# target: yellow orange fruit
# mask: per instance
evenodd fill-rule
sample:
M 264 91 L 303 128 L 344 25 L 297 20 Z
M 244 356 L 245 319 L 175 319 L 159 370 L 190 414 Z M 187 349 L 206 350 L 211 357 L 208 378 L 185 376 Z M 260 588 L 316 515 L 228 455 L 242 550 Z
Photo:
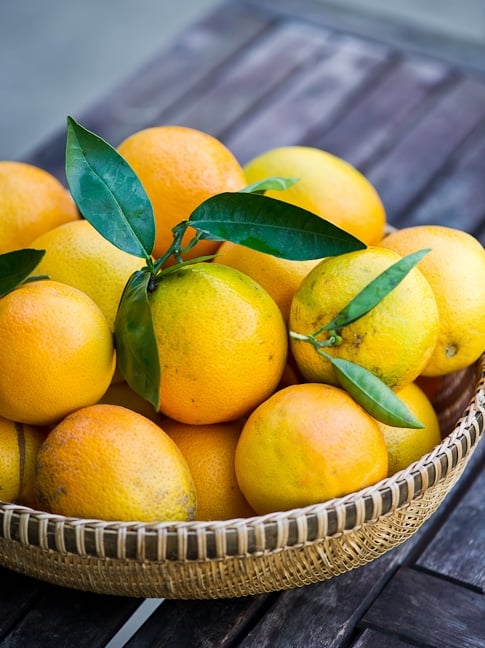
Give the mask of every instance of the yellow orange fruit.
M 188 520 L 193 518 L 196 507 L 195 487 L 186 462 L 177 446 L 159 426 L 137 413 L 117 405 L 99 404 L 78 410 L 65 418 L 49 434 L 38 453 L 35 484 L 38 500 L 43 509 L 66 516 L 112 520 L 157 521 Z
M 377 424 L 345 391 L 330 385 L 307 383 L 288 387 L 277 392 L 254 410 L 243 427 L 236 450 L 235 465 L 239 486 L 251 506 L 260 514 L 309 505 L 344 495 L 370 485 L 387 476 L 388 462 L 384 438 Z
M 191 425 L 165 419 L 162 424 L 164 429 L 175 442 L 185 457 L 196 486 L 197 496 L 197 520 L 224 520 L 255 515 L 241 492 L 236 477 L 234 463 L 235 450 L 242 426 L 242 421 L 209 425 Z
M 437 337 L 439 322 L 437 305 L 431 287 L 418 269 L 413 268 L 405 278 L 379 303 L 366 314 L 338 331 L 343 341 L 338 345 L 326 347 L 322 350 L 331 356 L 345 359 L 360 365 L 374 373 L 391 388 L 398 389 L 415 380 L 427 363 L 432 354 Z M 302 282 L 293 299 L 289 323 L 291 330 L 299 334 L 311 335 L 331 321 L 368 283 L 401 258 L 397 253 L 382 248 L 370 247 L 365 249 L 334 257 L 328 257 L 312 270 Z M 330 362 L 319 354 L 307 341 L 291 339 L 291 347 L 298 366 L 306 380 L 338 384 L 338 378 Z M 325 331 L 316 336 L 319 341 L 328 340 L 329 332 Z
M 404 469 L 430 451 L 441 442 L 441 433 L 437 415 L 429 399 L 416 383 L 411 383 L 397 392 L 397 396 L 403 401 L 414 416 L 423 424 L 424 428 L 418 429 L 393 427 L 380 422 L 377 422 L 384 436 L 388 452 L 389 470 L 389 476 Z
M 396 230 L 383 240 L 382 245 L 402 255 L 410 253 L 418 249 L 431 248 L 430 252 L 417 265 L 432 287 L 438 307 L 440 323 L 437 343 L 433 353 L 423 371 L 423 375 L 432 376 L 444 375 L 465 368 L 477 360 L 485 349 L 485 250 L 479 241 L 469 234 L 457 229 L 435 225 L 423 225 Z
M 39 428 L 11 421 L 0 416 L 0 500 L 11 502 L 17 502 L 24 505 L 33 506 L 35 502 L 33 485 L 37 452 L 46 435 L 44 431 Z
M 165 125 L 144 129 L 131 135 L 119 145 L 118 151 L 136 172 L 153 206 L 156 224 L 156 239 L 153 251 L 155 257 L 161 257 L 172 242 L 172 228 L 181 221 L 188 218 L 193 210 L 201 203 L 212 195 L 227 191 L 238 191 L 246 185 L 243 170 L 234 156 L 220 141 L 210 135 L 198 130 L 181 126 Z M 185 256 L 187 258 L 214 253 L 219 243 L 213 241 L 201 241 Z M 184 245 L 195 234 L 195 230 L 189 230 L 184 239 Z
M 68 285 L 48 280 L 25 283 L 0 299 L 0 416 L 13 420 L 35 425 L 48 425 L 58 421 L 67 414 L 83 406 L 95 403 L 107 389 L 113 376 L 115 365 L 115 355 L 112 335 L 105 317 L 97 305 L 84 293 Z
M 31 247 L 46 250 L 45 254 L 33 274 L 47 274 L 51 279 L 65 283 L 81 290 L 91 297 L 103 312 L 112 330 L 114 329 L 114 323 L 120 298 L 127 281 L 130 275 L 145 264 L 142 260 L 117 248 L 97 232 L 95 228 L 86 220 L 78 220 L 55 228 L 37 238 L 31 243 Z
M 52 175 L 46 171 L 35 166 L 20 162 L 6 161 L 0 161 L 0 254 L 30 246 L 31 241 L 41 234 L 61 224 L 80 218 L 79 213 L 71 196 L 62 184 Z
M 285 321 L 288 319 L 292 298 L 301 281 L 318 262 L 318 260 L 298 261 L 283 259 L 248 248 L 225 240 L 220 246 L 217 251 L 218 256 L 213 261 L 233 267 L 251 277 L 261 285 L 271 296 L 281 309 Z
M 287 334 L 283 318 L 277 305 L 264 289 L 247 276 L 230 267 L 212 263 L 197 263 L 187 265 L 162 277 L 156 289 L 148 295 L 161 364 L 160 411 L 168 417 L 190 424 L 206 424 L 238 419 L 246 414 L 275 390 L 278 384 L 286 362 Z
M 384 233 L 386 218 L 384 207 L 376 190 L 363 174 L 344 160 L 320 149 L 302 146 L 287 146 L 269 150 L 259 155 L 245 165 L 244 169 L 248 184 L 273 176 L 298 178 L 298 182 L 289 188 L 282 191 L 267 191 L 266 195 L 288 202 L 308 210 L 331 222 L 354 235 L 368 245 L 377 244 L 381 239 Z

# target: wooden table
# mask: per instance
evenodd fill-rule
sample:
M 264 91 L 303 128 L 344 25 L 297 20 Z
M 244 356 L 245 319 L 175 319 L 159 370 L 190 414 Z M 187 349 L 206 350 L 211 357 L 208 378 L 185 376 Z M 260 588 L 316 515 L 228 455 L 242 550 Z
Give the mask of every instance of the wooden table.
M 145 126 L 166 123 L 184 124 L 210 132 L 224 141 L 243 163 L 261 151 L 278 145 L 303 144 L 321 147 L 340 156 L 361 169 L 379 190 L 393 226 L 438 222 L 467 230 L 485 242 L 485 49 L 451 42 L 329 10 L 309 1 L 249 2 L 228 2 L 186 32 L 123 85 L 77 119 L 115 145 L 127 135 Z M 290 591 L 229 600 L 203 601 L 164 601 L 126 645 L 132 648 L 144 646 L 258 646 L 284 647 L 337 646 L 398 648 L 406 646 L 485 647 L 485 450 L 483 441 L 459 482 L 436 513 L 412 539 L 368 565 L 325 582 Z M 127 621 L 136 627 L 155 602 L 65 590 L 0 568 L 0 647 L 103 647 Z M 63 178 L 65 131 L 61 124 L 59 135 L 28 159 Z M 111 645 L 124 645 L 119 635 Z

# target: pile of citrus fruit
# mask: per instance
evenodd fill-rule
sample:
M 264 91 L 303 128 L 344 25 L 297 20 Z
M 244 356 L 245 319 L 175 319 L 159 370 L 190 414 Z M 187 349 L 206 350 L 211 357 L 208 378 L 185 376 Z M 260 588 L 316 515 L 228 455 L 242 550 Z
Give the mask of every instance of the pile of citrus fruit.
M 291 146 L 266 151 L 242 168 L 233 154 L 216 138 L 188 127 L 160 126 L 133 133 L 116 149 L 69 118 L 66 153 L 68 190 L 46 171 L 23 163 L 0 161 L 0 498 L 66 516 L 112 520 L 165 521 L 231 519 L 310 505 L 362 489 L 412 464 L 441 441 L 440 425 L 422 381 L 458 372 L 478 361 L 485 348 L 485 250 L 477 239 L 462 231 L 432 224 L 388 232 L 385 210 L 375 189 L 361 173 L 341 159 L 315 148 Z

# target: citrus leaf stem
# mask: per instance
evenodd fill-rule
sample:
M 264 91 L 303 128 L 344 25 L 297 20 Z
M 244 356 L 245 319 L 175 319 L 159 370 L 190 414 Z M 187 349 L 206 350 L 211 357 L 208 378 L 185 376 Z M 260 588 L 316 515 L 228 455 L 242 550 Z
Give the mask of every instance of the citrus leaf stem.
M 240 190 L 242 193 L 252 193 L 263 194 L 267 191 L 271 190 L 282 191 L 287 189 L 299 181 L 299 178 L 288 178 L 275 176 L 263 179 L 255 182 Z
M 327 347 L 337 346 L 342 342 L 342 338 L 334 331 L 331 331 L 329 337 L 324 340 L 317 340 L 314 334 L 307 335 L 289 331 L 290 338 L 311 344 L 319 355 L 327 360 L 333 366 L 342 387 L 351 395 L 353 399 L 375 418 L 384 423 L 398 427 L 423 428 L 423 424 L 417 419 L 389 387 L 377 376 L 360 365 L 344 359 L 334 357 L 323 350 Z
M 329 334 L 327 338 L 323 340 L 318 340 L 316 336 L 322 331 L 320 330 L 308 335 L 298 333 L 290 330 L 289 332 L 289 336 L 294 339 L 302 341 L 309 342 L 317 351 L 322 348 L 340 345 L 343 341 L 343 338 L 335 331 L 329 331 Z

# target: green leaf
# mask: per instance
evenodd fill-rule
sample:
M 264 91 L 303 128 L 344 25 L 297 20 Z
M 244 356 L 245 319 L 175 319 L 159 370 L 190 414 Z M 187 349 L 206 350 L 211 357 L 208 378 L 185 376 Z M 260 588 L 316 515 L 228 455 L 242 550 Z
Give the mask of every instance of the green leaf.
M 14 251 L 5 253 L 0 255 L 0 298 L 4 296 L 26 280 L 45 254 L 45 250 L 29 249 L 21 249 Z
M 132 389 L 151 403 L 159 412 L 159 393 L 161 373 L 157 343 L 154 331 L 150 307 L 148 299 L 148 286 L 152 276 L 148 269 L 142 269 L 134 273 L 127 282 L 121 298 L 115 322 L 115 337 L 118 365 L 126 381 Z
M 299 181 L 299 178 L 272 177 L 257 181 L 239 191 L 246 193 L 252 193 L 263 194 L 267 191 L 272 190 L 281 191 L 287 189 Z
M 333 365 L 341 385 L 371 416 L 388 425 L 407 428 L 424 428 L 423 424 L 413 415 L 407 407 L 389 387 L 374 374 L 363 367 L 344 359 L 334 357 L 323 352 L 319 352 Z
M 66 176 L 71 193 L 81 213 L 98 231 L 104 237 L 117 247 L 126 252 L 142 258 L 149 259 L 153 248 L 155 237 L 155 224 L 151 203 L 140 181 L 134 171 L 114 148 L 98 136 L 84 128 L 73 119 L 68 116 L 66 155 Z
M 338 313 L 334 319 L 319 330 L 319 331 L 340 329 L 352 323 L 367 313 L 373 308 L 402 281 L 410 271 L 431 249 L 424 249 L 415 252 L 404 257 L 389 267 L 368 284 Z
M 228 240 L 277 257 L 295 260 L 317 259 L 365 248 L 365 244 L 350 234 L 329 222 L 306 210 L 276 199 L 253 193 L 236 192 L 218 194 L 206 200 L 194 210 L 189 218 L 189 224 L 203 233 L 203 238 L 213 240 Z

